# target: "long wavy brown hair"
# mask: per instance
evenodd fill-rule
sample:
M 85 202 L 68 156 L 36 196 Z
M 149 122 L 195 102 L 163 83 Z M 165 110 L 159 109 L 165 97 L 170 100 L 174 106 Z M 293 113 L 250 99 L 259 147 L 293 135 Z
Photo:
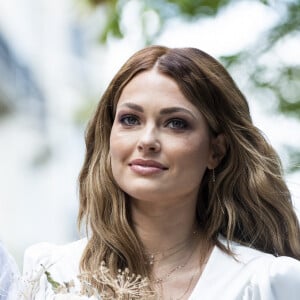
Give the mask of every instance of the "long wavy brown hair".
M 118 100 L 125 85 L 138 73 L 155 68 L 160 72 L 174 79 L 187 99 L 195 105 L 204 116 L 213 135 L 224 134 L 227 142 L 227 153 L 215 170 L 215 183 L 210 180 L 211 174 L 207 169 L 201 184 L 196 215 L 199 226 L 209 240 L 230 254 L 230 249 L 222 245 L 217 238 L 220 233 L 226 238 L 275 255 L 285 255 L 300 259 L 300 230 L 298 221 L 294 211 L 289 191 L 284 181 L 279 157 L 260 131 L 252 124 L 247 101 L 229 74 L 219 62 L 204 52 L 193 48 L 170 48 L 159 46 L 150 46 L 136 53 L 126 62 L 112 80 L 99 103 L 94 115 L 89 122 L 86 133 L 86 157 L 79 178 L 80 207 L 78 217 L 79 225 L 85 224 L 90 234 L 81 262 L 81 271 L 96 271 L 103 260 L 114 273 L 120 268 L 128 267 L 132 272 L 145 276 L 150 276 L 151 271 L 146 264 L 141 263 L 145 258 L 143 246 L 132 225 L 129 197 L 118 187 L 112 175 L 109 154 L 109 140 Z

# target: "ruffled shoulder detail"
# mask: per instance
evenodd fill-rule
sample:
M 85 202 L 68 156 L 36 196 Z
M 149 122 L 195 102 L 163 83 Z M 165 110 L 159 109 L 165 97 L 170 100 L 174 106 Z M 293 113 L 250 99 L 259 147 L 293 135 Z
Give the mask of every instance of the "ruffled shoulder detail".
M 27 248 L 24 255 L 23 274 L 32 270 L 36 266 L 40 267 L 41 265 L 49 267 L 53 265 L 57 267 L 63 263 L 66 263 L 70 266 L 79 263 L 82 253 L 85 247 L 87 242 L 86 238 L 67 244 L 63 245 L 59 245 L 48 243 L 42 243 L 36 244 Z
M 269 270 L 270 278 L 270 287 L 271 291 L 274 296 L 274 299 L 279 299 L 300 300 L 300 261 L 289 257 L 279 257 L 274 259 L 271 265 Z
M 250 284 L 245 291 L 243 299 L 252 300 L 260 299 L 263 300 L 300 300 L 300 261 L 289 257 L 281 256 L 283 257 L 273 257 L 272 259 L 268 258 L 261 267 L 257 269 L 257 272 L 253 276 Z
M 79 273 L 79 264 L 82 253 L 86 245 L 87 241 L 86 239 L 81 239 L 81 240 L 64 245 L 58 245 L 47 243 L 40 243 L 27 248 L 24 255 L 23 274 L 20 290 L 22 295 L 22 299 L 52 299 L 54 296 L 54 292 L 47 276 L 47 272 L 56 280 L 60 282 L 67 282 L 75 278 Z

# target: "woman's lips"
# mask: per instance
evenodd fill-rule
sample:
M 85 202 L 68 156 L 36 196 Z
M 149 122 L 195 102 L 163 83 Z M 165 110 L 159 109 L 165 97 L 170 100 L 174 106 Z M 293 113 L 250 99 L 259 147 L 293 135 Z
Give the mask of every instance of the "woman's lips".
M 151 175 L 160 173 L 164 171 L 168 170 L 168 168 L 162 164 L 158 162 L 153 160 L 135 159 L 129 163 L 131 170 L 140 175 L 144 175 L 143 176 L 147 175 Z

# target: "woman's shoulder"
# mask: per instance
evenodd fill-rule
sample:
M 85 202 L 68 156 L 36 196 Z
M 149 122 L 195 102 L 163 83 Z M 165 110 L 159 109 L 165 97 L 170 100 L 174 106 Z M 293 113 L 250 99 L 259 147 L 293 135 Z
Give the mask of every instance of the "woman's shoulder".
M 275 277 L 279 277 L 279 275 L 285 276 L 285 274 L 292 273 L 299 274 L 300 270 L 300 261 L 288 256 L 275 256 L 271 254 L 263 252 L 259 250 L 234 242 L 230 242 L 230 248 L 234 255 L 233 259 L 234 259 L 240 264 L 244 266 L 254 264 L 261 271 L 265 270 L 270 276 Z M 297 279 L 300 281 L 300 275 Z
M 239 243 L 234 241 L 226 240 L 223 236 L 219 236 L 219 242 L 229 249 L 233 255 L 230 255 L 224 252 L 220 248 L 217 252 L 217 257 L 222 260 L 233 266 L 231 267 L 242 268 L 250 265 L 257 264 L 269 265 L 276 257 L 274 255 L 266 253 L 246 245 L 243 245 Z
M 283 300 L 287 299 L 292 300 L 300 300 L 300 261 L 297 260 L 290 257 L 282 256 L 280 257 L 273 257 L 266 262 L 265 259 L 262 264 L 257 264 L 257 270 L 254 274 L 251 279 L 251 283 L 249 286 L 248 292 L 251 296 L 251 299 L 255 299 L 259 296 L 261 298 L 266 299 Z
M 236 255 L 237 259 L 246 264 L 257 261 L 258 264 L 263 262 L 268 268 L 268 272 L 273 273 L 278 271 L 282 272 L 286 269 L 286 271 L 292 268 L 298 269 L 300 266 L 300 261 L 294 258 L 287 256 L 276 256 L 272 254 L 266 253 L 256 249 L 242 245 L 238 245 L 240 246 L 235 246 L 233 251 Z
M 63 283 L 75 281 L 76 282 L 79 272 L 80 260 L 85 247 L 87 243 L 87 239 L 85 238 L 80 240 L 63 245 L 59 245 L 48 243 L 41 243 L 33 245 L 26 249 L 24 256 L 23 273 L 22 282 L 19 288 L 22 294 L 31 295 L 31 299 L 53 299 L 54 295 L 53 284 Z
M 268 276 L 270 281 L 270 288 L 273 292 L 277 299 L 287 299 L 291 300 L 295 299 L 300 299 L 300 261 L 297 260 L 290 257 L 283 256 L 274 258 L 269 266 L 268 272 Z
M 245 290 L 249 297 L 244 299 L 262 299 L 280 299 L 299 300 L 300 290 L 300 261 L 290 257 L 284 256 L 277 257 L 249 247 L 233 242 L 231 244 L 231 249 L 235 255 L 236 264 L 240 271 L 242 277 L 244 272 L 249 275 L 248 287 Z
M 79 240 L 66 244 L 61 245 L 46 243 L 45 242 L 36 244 L 29 247 L 25 250 L 24 259 L 23 270 L 23 274 L 29 274 L 42 268 L 46 270 L 50 270 L 55 273 L 59 273 L 58 274 L 61 278 L 62 274 L 75 273 L 79 270 L 79 262 L 85 247 L 88 239 L 84 238 Z

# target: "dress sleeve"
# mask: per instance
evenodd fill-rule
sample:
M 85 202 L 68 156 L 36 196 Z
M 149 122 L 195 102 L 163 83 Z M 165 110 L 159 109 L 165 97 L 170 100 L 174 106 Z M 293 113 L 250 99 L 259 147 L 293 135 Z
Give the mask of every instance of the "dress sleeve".
M 272 258 L 263 259 L 259 265 L 257 265 L 257 269 L 252 278 L 250 284 L 246 287 L 244 295 L 241 299 L 246 300 L 300 300 L 300 261 L 289 257 L 270 257 Z
M 52 264 L 51 249 L 51 245 L 47 243 L 43 243 L 34 245 L 26 249 L 24 256 L 23 269 L 23 275 L 22 280 L 20 288 L 22 299 L 49 299 L 53 298 L 54 294 L 48 282 L 45 272 Z
M 280 257 L 275 259 L 270 266 L 270 290 L 274 300 L 300 300 L 300 261 L 294 259 L 289 257 Z

